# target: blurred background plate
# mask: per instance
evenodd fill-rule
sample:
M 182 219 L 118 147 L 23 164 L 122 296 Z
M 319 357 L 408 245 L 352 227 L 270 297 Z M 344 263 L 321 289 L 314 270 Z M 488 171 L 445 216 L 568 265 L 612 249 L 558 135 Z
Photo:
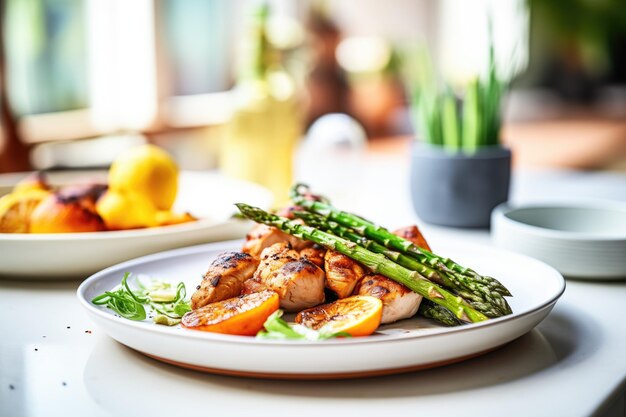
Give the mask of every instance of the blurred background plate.
M 179 191 L 175 206 L 176 211 L 187 211 L 199 218 L 196 222 L 155 228 L 87 233 L 49 234 L 0 234 L 0 276 L 9 278 L 64 279 L 83 277 L 108 266 L 136 257 L 160 251 L 209 242 L 243 237 L 250 227 L 249 222 L 229 218 L 235 212 L 233 204 L 240 201 L 245 201 L 260 207 L 269 208 L 273 199 L 271 193 L 263 187 L 243 181 L 227 178 L 216 173 L 182 172 L 180 178 Z M 50 173 L 49 177 L 52 185 L 62 185 L 89 180 L 103 180 L 107 175 L 102 172 L 68 172 Z M 13 185 L 27 174 L 0 175 L 0 195 L 9 192 Z
M 590 201 L 544 203 L 515 208 L 504 204 L 497 207 L 492 213 L 492 234 L 494 241 L 498 246 L 528 255 L 545 262 L 554 267 L 567 277 L 585 279 L 613 280 L 626 279 L 626 204 L 610 201 Z

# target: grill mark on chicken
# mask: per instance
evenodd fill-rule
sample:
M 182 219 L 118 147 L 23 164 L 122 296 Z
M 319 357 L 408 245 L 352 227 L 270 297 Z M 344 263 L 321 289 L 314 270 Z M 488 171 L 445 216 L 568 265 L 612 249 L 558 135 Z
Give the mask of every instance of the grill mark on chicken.
M 297 252 L 291 248 L 291 244 L 284 242 L 279 242 L 263 250 L 259 266 L 252 280 L 265 285 L 279 294 L 281 308 L 287 311 L 296 311 L 319 304 L 324 301 L 324 272 L 313 263 L 305 259 L 300 259 Z M 255 289 L 256 284 L 251 282 L 248 286 Z
M 314 244 L 313 246 L 305 248 L 300 251 L 300 256 L 302 259 L 306 259 L 310 261 L 320 268 L 324 270 L 324 257 L 327 250 L 318 244 Z
M 264 292 L 260 292 L 254 296 L 245 297 L 241 295 L 228 299 L 217 305 L 207 306 L 194 310 L 184 315 L 182 319 L 184 327 L 197 328 L 202 326 L 213 325 L 222 322 L 251 309 L 257 307 L 276 295 L 271 291 Z
M 319 268 L 310 261 L 306 259 L 299 259 L 301 260 L 288 262 L 281 268 L 284 272 L 291 273 L 296 273 L 300 272 L 305 271 L 313 273 Z
M 380 299 L 383 303 L 383 309 L 381 323 L 391 323 L 402 319 L 409 318 L 415 315 L 422 300 L 422 296 L 414 292 L 405 286 L 384 276 L 377 274 L 365 276 L 354 290 L 354 294 L 361 295 L 369 295 Z
M 242 294 L 242 295 L 254 293 L 264 291 L 269 289 L 269 287 L 261 282 L 254 279 L 255 278 L 250 278 L 243 283 Z
M 390 293 L 390 290 L 387 289 L 383 287 L 379 286 L 376 285 L 371 288 L 369 292 L 370 294 L 368 295 L 371 295 L 377 298 L 381 299 L 386 295 Z
M 238 262 L 244 260 L 248 259 L 250 255 L 242 252 L 227 252 L 220 255 L 212 264 L 212 266 L 220 266 L 224 268 L 232 268 L 237 266 Z
M 246 236 L 246 241 L 243 247 L 242 251 L 256 257 L 260 257 L 263 250 L 277 243 L 285 242 L 291 244 L 295 250 L 300 250 L 306 247 L 312 246 L 312 242 L 306 241 L 290 235 L 272 226 L 261 224 L 257 224 Z M 298 222 L 304 223 L 302 220 L 294 220 Z
M 292 249 L 290 243 L 286 242 L 279 242 L 263 250 L 260 257 L 261 259 L 259 266 L 254 274 L 254 279 L 258 281 L 262 281 L 266 279 L 275 272 L 287 262 L 298 260 L 298 253 Z
M 318 330 L 329 322 L 338 321 L 342 321 L 349 317 L 358 318 L 363 316 L 366 312 L 366 308 L 360 308 L 363 301 L 361 300 L 353 300 L 351 304 L 350 313 L 349 315 L 342 309 L 346 307 L 339 305 L 336 303 L 330 303 L 313 307 L 302 311 L 297 314 L 295 320 L 296 322 L 314 330 Z
M 357 262 L 346 256 L 336 251 L 328 250 L 324 257 L 324 261 L 326 276 L 326 287 L 336 293 L 339 298 L 344 298 L 350 296 L 358 282 L 365 274 L 365 269 Z
M 212 262 L 204 276 L 200 285 L 191 297 L 191 306 L 194 310 L 214 302 L 220 301 L 240 295 L 243 287 L 243 282 L 251 277 L 257 268 L 259 261 L 253 257 L 247 254 L 239 252 L 227 252 L 221 254 Z

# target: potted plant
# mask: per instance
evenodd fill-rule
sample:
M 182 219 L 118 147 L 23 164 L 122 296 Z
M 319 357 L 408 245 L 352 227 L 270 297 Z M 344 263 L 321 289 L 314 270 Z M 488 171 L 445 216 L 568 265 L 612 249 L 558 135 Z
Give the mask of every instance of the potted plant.
M 495 206 L 508 200 L 510 177 L 511 152 L 499 144 L 501 120 L 501 105 L 505 84 L 497 75 L 492 42 L 489 48 L 489 64 L 487 73 L 483 78 L 476 77 L 468 83 L 460 94 L 456 93 L 447 84 L 442 88 L 432 75 L 432 67 L 423 53 L 420 59 L 419 77 L 410 94 L 420 140 L 413 145 L 411 167 L 411 190 L 414 209 L 420 218 L 429 223 L 446 226 L 483 228 L 489 227 L 491 211 Z

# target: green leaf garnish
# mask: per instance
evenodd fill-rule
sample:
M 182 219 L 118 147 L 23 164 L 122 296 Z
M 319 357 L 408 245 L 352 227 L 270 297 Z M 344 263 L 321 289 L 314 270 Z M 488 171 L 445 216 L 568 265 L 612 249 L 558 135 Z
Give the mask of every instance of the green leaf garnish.
M 173 326 L 179 324 L 181 321 L 181 319 L 177 319 L 171 318 L 168 316 L 161 314 L 157 314 L 153 319 L 156 324 L 160 324 L 169 326 Z
M 129 273 L 126 273 L 123 278 L 120 287 L 115 291 L 108 291 L 92 299 L 92 303 L 96 305 L 104 305 L 118 314 L 123 317 L 132 320 L 140 321 L 146 319 L 146 312 L 144 307 L 138 297 L 129 290 L 127 280 Z
M 319 341 L 339 337 L 352 337 L 347 332 L 338 332 L 332 333 L 319 330 L 314 330 L 298 324 L 290 324 L 281 318 L 283 314 L 283 310 L 278 310 L 268 317 L 264 324 L 264 329 L 257 333 L 256 337 L 261 339 L 278 340 L 300 340 Z
M 181 316 L 181 317 L 188 312 L 192 310 L 188 302 L 181 302 L 173 306 L 175 307 L 173 309 L 173 310 L 175 314 Z
M 141 322 L 147 318 L 146 307 L 156 313 L 153 319 L 155 323 L 172 326 L 178 324 L 185 313 L 192 310 L 186 296 L 186 289 L 184 283 L 180 282 L 174 291 L 171 283 L 157 280 L 152 280 L 147 284 L 142 283 L 139 279 L 135 279 L 137 290 L 131 289 L 127 279 L 132 275 L 128 272 L 124 274 L 120 284 L 115 290 L 106 292 L 92 299 L 92 303 L 96 305 L 103 305 L 112 310 L 124 318 Z

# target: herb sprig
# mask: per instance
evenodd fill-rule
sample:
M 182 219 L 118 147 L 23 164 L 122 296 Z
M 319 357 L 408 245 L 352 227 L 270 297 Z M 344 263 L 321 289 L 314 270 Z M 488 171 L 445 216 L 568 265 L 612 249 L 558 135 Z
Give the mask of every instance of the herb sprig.
M 112 310 L 124 318 L 141 322 L 147 318 L 146 307 L 157 314 L 152 318 L 156 324 L 174 325 L 178 324 L 185 313 L 191 310 L 189 302 L 186 298 L 186 289 L 183 282 L 178 283 L 175 290 L 170 282 L 153 280 L 147 285 L 136 279 L 138 290 L 132 290 L 129 285 L 128 280 L 131 275 L 128 271 L 123 277 L 120 285 L 114 290 L 105 292 L 93 298 L 92 303 L 96 305 L 103 305 Z
M 338 332 L 332 333 L 321 330 L 314 330 L 299 324 L 290 324 L 281 318 L 283 314 L 283 310 L 277 310 L 265 321 L 264 326 L 265 330 L 262 330 L 255 336 L 260 339 L 281 340 L 300 340 L 319 341 L 339 337 L 352 337 L 347 332 Z

